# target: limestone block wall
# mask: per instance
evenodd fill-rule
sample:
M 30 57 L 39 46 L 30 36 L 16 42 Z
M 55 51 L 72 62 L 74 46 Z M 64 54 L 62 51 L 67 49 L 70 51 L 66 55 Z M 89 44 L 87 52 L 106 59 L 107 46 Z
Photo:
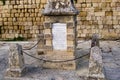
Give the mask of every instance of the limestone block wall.
M 5 40 L 3 39 L 8 39 L 21 36 L 20 37 L 26 38 L 28 39 L 33 38 L 33 39 L 37 37 L 37 34 L 41 33 L 41 32 L 43 29 L 42 22 L 44 21 L 44 17 L 42 17 L 41 12 L 42 7 L 43 9 L 45 2 L 46 4 L 46 0 L 5 0 L 5 6 L 1 0 L 0 3 L 0 39 Z
M 77 0 L 77 4 L 75 5 L 76 7 L 80 12 L 80 15 L 79 13 L 77 20 L 78 18 L 78 36 L 79 38 L 88 37 L 92 36 L 93 33 L 99 33 L 100 37 L 104 39 L 116 39 L 120 38 L 120 0 Z
M 33 39 L 37 37 L 37 34 L 42 33 L 43 29 L 43 25 L 44 18 L 41 14 L 41 11 L 44 7 L 47 1 L 48 0 L 6 0 L 4 6 L 2 1 L 0 1 L 0 39 L 2 40 L 16 37 L 20 36 L 28 39 L 32 38 Z M 77 28 L 78 33 L 77 35 L 78 39 L 85 38 L 89 38 L 91 37 L 93 33 L 99 33 L 100 37 L 103 39 L 116 39 L 120 38 L 120 0 L 76 0 L 75 6 L 80 12 L 77 18 L 78 23 L 77 24 L 78 27 Z

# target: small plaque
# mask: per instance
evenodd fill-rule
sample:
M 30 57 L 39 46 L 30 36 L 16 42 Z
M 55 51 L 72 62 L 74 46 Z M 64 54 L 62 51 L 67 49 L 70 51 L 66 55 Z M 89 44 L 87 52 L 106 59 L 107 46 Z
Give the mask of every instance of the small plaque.
M 52 28 L 53 42 L 53 49 L 56 50 L 67 50 L 67 29 L 66 31 L 67 27 L 66 29 L 66 24 L 62 23 L 54 23 Z

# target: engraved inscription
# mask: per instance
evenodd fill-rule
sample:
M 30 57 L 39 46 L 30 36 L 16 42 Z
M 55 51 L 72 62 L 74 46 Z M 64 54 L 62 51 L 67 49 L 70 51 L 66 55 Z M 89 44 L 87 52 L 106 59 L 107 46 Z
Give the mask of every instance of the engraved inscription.
M 66 28 L 66 24 L 62 23 L 54 23 L 53 26 L 52 30 L 53 40 L 53 49 L 56 50 L 66 50 L 67 48 L 67 35 L 66 30 L 67 32 Z

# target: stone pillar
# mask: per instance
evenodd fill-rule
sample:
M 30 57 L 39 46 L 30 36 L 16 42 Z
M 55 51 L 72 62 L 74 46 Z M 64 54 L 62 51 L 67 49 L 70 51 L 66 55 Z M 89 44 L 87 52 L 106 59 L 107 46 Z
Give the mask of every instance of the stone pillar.
M 102 53 L 100 49 L 98 48 L 100 47 L 94 46 L 96 47 L 92 47 L 91 49 L 89 63 L 89 80 L 105 80 L 104 70 L 103 67 L 102 57 Z
M 23 58 L 22 46 L 17 44 L 11 44 L 10 47 L 9 60 L 8 65 L 9 63 L 9 66 L 6 72 L 6 77 L 18 77 L 22 76 L 25 71 L 24 56 Z

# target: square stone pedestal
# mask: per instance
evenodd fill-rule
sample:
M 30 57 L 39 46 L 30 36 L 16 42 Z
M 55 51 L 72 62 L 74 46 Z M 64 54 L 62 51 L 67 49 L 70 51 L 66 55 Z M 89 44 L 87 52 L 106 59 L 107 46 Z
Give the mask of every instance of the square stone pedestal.
M 75 16 L 56 16 L 58 17 L 52 16 L 45 16 L 45 20 L 47 21 L 44 22 L 43 41 L 42 43 L 41 41 L 38 45 L 38 50 L 39 50 L 38 54 L 39 56 L 43 56 L 43 58 L 48 60 L 55 61 L 65 61 L 70 59 L 74 59 L 75 57 L 75 50 L 77 45 L 76 36 L 76 27 Z M 76 69 L 76 61 L 70 61 L 68 62 L 55 63 L 53 62 L 54 63 L 49 62 L 45 62 L 43 63 L 43 67 L 47 68 L 51 68 L 68 69 Z M 56 20 L 58 20 L 57 24 L 56 21 Z M 44 46 L 43 44 L 44 43 Z

